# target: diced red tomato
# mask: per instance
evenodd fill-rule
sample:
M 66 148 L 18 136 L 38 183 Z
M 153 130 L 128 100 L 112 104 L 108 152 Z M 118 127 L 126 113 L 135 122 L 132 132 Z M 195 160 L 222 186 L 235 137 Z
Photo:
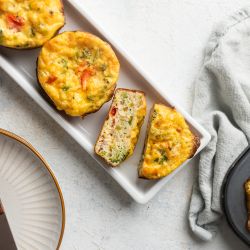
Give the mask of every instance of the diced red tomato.
M 115 107 L 113 107 L 110 112 L 111 115 L 114 116 L 115 116 L 116 112 L 117 112 L 117 108 Z
M 88 68 L 84 70 L 81 75 L 80 79 L 82 87 L 83 90 L 85 91 L 87 87 L 87 82 L 90 77 L 95 73 L 93 69 Z
M 82 87 L 83 90 L 85 91 L 87 87 L 87 82 L 89 78 L 95 74 L 95 69 L 90 66 L 90 68 L 88 65 L 84 60 L 79 66 L 76 71 L 77 74 L 80 75 L 80 80 Z
M 10 13 L 9 12 L 6 16 L 8 25 L 10 29 L 15 29 L 16 31 L 20 31 L 23 26 L 24 26 L 25 22 L 24 18 Z
M 47 83 L 50 84 L 57 80 L 57 77 L 53 75 L 50 75 L 47 80 Z
M 84 60 L 79 66 L 77 69 L 77 73 L 81 73 L 87 68 L 87 64 Z

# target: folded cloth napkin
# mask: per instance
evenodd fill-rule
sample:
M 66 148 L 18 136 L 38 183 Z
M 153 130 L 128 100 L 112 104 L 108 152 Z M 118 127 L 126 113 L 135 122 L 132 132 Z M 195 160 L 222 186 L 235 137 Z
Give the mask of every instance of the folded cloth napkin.
M 204 240 L 209 240 L 216 234 L 220 220 L 223 214 L 223 210 L 221 204 L 221 195 L 222 183 L 226 173 L 232 163 L 248 144 L 250 137 L 250 6 L 239 11 L 218 26 L 218 27 L 213 33 L 206 49 L 204 63 L 198 76 L 195 82 L 195 96 L 193 106 L 193 116 L 197 118 L 211 134 L 212 138 L 208 145 L 202 152 L 200 156 L 198 172 L 198 179 L 194 186 L 190 204 L 189 215 L 189 220 L 190 226 L 195 235 Z

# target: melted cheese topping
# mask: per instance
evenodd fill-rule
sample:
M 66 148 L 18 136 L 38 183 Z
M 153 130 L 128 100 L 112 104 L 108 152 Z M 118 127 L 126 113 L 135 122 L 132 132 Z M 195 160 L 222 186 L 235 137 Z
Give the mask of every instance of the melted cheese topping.
M 197 139 L 190 130 L 182 115 L 174 109 L 161 104 L 155 104 L 152 111 L 151 118 L 151 122 L 149 126 L 148 136 L 146 142 L 142 165 L 139 170 L 139 176 L 150 179 L 157 179 L 165 176 L 169 174 L 184 162 L 184 161 L 193 156 L 199 143 Z
M 45 44 L 42 49 L 38 59 L 38 78 L 41 85 L 59 110 L 64 110 L 68 115 L 75 116 L 83 116 L 87 114 L 98 110 L 105 102 L 109 101 L 113 94 L 118 79 L 119 69 L 119 63 L 115 54 L 109 45 L 97 37 L 91 34 L 77 31 L 78 32 L 65 32 L 57 36 Z
M 134 91 L 123 89 L 118 89 L 115 94 L 110 110 L 108 117 L 105 121 L 104 125 L 95 147 L 95 152 L 106 160 L 110 164 L 113 166 L 117 166 L 122 162 L 128 157 L 133 154 L 134 149 L 137 142 L 140 131 L 146 112 L 146 102 L 145 98 L 144 93 L 138 91 Z
M 64 21 L 63 6 L 61 0 L 0 0 L 0 44 L 7 47 L 18 48 L 32 48 L 37 47 L 43 45 L 47 41 L 64 25 Z

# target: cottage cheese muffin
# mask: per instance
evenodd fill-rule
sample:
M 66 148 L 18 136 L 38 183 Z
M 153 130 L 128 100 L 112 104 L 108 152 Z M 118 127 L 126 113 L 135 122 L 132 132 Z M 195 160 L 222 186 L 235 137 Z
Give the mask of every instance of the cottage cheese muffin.
M 77 31 L 75 32 L 65 32 L 57 36 L 44 44 L 38 59 L 38 66 L 37 71 L 40 84 L 59 110 L 64 110 L 68 115 L 75 116 L 84 116 L 89 113 L 99 110 L 104 103 L 110 100 L 115 89 L 119 73 L 119 63 L 115 54 L 110 46 L 99 38 L 89 33 Z
M 64 16 L 63 7 L 61 0 L 7 0 L 0 0 L 0 45 L 12 48 L 22 49 L 33 48 L 41 46 L 47 41 L 53 37 L 56 33 L 64 24 L 65 20 Z
M 160 104 L 155 104 L 151 111 L 151 115 L 148 127 L 148 133 L 145 142 L 145 146 L 141 164 L 139 168 L 139 177 L 150 179 L 159 179 L 169 174 L 182 164 L 185 161 L 193 156 L 200 144 L 199 139 L 190 129 L 182 115 L 173 108 Z
M 98 139 L 95 146 L 95 152 L 105 160 L 109 164 L 114 167 L 120 164 L 128 157 L 133 154 L 135 146 L 137 142 L 141 127 L 143 123 L 146 112 L 146 101 L 144 93 L 140 91 L 135 90 L 123 89 L 117 89 L 110 109 L 107 117 L 104 123 L 102 130 Z

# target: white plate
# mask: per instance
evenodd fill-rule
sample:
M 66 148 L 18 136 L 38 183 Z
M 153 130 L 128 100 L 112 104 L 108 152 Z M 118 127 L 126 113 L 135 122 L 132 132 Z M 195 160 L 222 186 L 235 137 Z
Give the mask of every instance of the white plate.
M 137 174 L 137 167 L 141 156 L 145 134 L 145 130 L 148 116 L 146 117 L 134 155 L 117 168 L 110 168 L 94 154 L 93 147 L 110 104 L 105 104 L 97 113 L 89 115 L 84 119 L 68 117 L 58 111 L 47 102 L 45 97 L 42 95 L 36 79 L 36 61 L 39 49 L 33 50 L 22 51 L 0 48 L 0 65 L 29 95 L 79 143 L 92 157 L 96 159 L 105 170 L 139 203 L 145 203 L 150 199 L 179 171 L 190 161 L 188 161 L 167 177 L 157 181 L 153 181 L 138 179 Z M 120 61 L 121 67 L 120 75 L 118 83 L 118 87 L 123 87 L 142 90 L 146 93 L 148 110 L 149 110 L 154 102 L 162 102 L 176 107 L 176 109 L 182 113 L 193 129 L 199 135 L 201 142 L 199 149 L 198 147 L 197 153 L 201 151 L 210 140 L 210 135 L 187 113 L 170 99 L 167 95 L 158 89 L 154 88 L 154 81 L 135 63 L 133 59 L 108 36 L 84 10 L 80 1 L 74 0 L 64 1 L 66 18 L 66 25 L 60 32 L 67 30 L 81 30 L 90 32 L 101 37 L 113 46 Z
M 18 249 L 22 250 L 33 249 L 53 250 L 58 249 L 61 243 L 63 235 L 65 222 L 65 215 L 64 204 L 62 194 L 58 184 L 54 176 L 49 167 L 38 152 L 28 143 L 21 138 L 9 132 L 0 129 L 0 197 L 2 201 L 10 227 Z

